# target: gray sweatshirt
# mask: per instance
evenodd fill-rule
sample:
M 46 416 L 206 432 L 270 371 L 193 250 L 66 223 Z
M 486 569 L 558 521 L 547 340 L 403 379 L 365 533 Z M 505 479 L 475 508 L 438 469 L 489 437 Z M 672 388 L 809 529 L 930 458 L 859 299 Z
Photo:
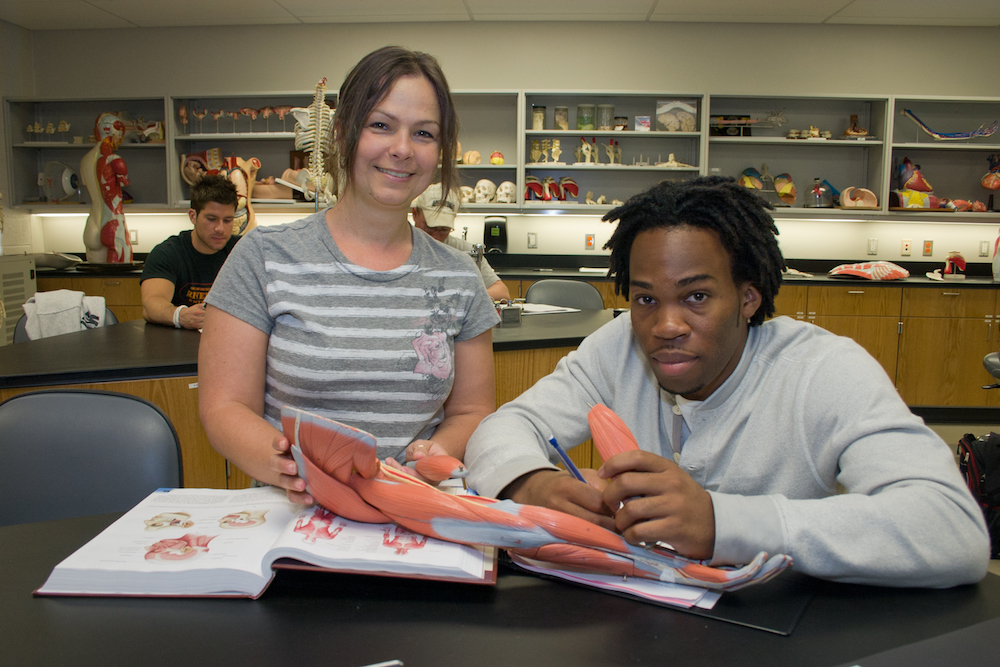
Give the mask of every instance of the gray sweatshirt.
M 549 434 L 567 449 L 591 438 L 585 415 L 592 404 L 604 403 L 622 417 L 643 449 L 671 459 L 679 451 L 679 466 L 712 494 L 716 537 L 713 565 L 746 563 L 759 551 L 792 555 L 796 570 L 828 580 L 881 585 L 942 587 L 978 581 L 985 576 L 989 558 L 989 541 L 982 513 L 967 489 L 948 446 L 907 409 L 880 365 L 851 339 L 837 336 L 813 325 L 780 317 L 752 329 L 740 362 L 728 380 L 704 401 L 686 401 L 661 390 L 632 331 L 629 318 L 623 315 L 597 331 L 558 364 L 554 372 L 483 421 L 469 441 L 465 460 L 471 471 L 469 482 L 481 494 L 494 497 L 515 479 L 532 470 L 554 467 Z

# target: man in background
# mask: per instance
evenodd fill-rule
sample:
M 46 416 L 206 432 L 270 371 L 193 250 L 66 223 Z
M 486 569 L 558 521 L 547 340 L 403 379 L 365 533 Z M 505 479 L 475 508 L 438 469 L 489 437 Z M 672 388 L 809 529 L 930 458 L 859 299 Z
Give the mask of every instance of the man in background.
M 168 238 L 153 248 L 145 262 L 141 280 L 141 296 L 144 318 L 148 322 L 188 329 L 201 329 L 205 311 L 203 302 L 218 273 L 238 239 L 233 237 L 233 224 L 238 198 L 236 189 L 232 182 L 221 176 L 212 175 L 204 177 L 191 187 L 191 208 L 187 211 L 194 228 Z
M 413 202 L 412 211 L 415 226 L 438 241 L 467 253 L 473 251 L 473 245 L 465 240 L 451 235 L 459 205 L 459 199 L 453 192 L 442 202 L 441 184 L 432 184 Z M 508 289 L 484 257 L 479 264 L 480 274 L 489 295 L 495 301 L 511 299 Z

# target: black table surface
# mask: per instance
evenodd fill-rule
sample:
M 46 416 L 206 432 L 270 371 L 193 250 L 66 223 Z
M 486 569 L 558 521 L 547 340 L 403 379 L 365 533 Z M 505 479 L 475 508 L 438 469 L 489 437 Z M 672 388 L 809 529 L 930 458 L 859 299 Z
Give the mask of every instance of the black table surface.
M 454 665 L 510 667 L 528 665 L 653 665 L 833 667 L 870 654 L 951 632 L 1000 615 L 1000 578 L 990 575 L 980 584 L 945 590 L 889 589 L 808 580 L 815 594 L 793 634 L 782 636 L 502 569 L 496 588 L 354 575 L 281 572 L 260 600 L 33 597 L 31 592 L 42 584 L 54 566 L 114 520 L 114 514 L 0 528 L 0 615 L 0 663 L 15 665 L 178 665 L 364 665 L 399 658 L 408 667 Z
M 0 347 L 0 388 L 115 381 L 197 375 L 199 332 L 149 324 L 140 319 L 110 326 Z M 524 316 L 520 325 L 493 328 L 494 350 L 506 350 L 579 345 L 582 339 L 613 318 L 611 310 Z

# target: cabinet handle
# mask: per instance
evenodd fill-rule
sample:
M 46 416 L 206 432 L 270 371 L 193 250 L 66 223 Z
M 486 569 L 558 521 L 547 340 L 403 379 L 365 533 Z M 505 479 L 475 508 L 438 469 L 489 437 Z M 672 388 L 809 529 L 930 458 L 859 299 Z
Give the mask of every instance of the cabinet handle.
M 848 290 L 847 293 L 850 294 L 863 294 L 866 292 L 863 290 Z
M 992 337 L 992 323 L 991 321 L 987 321 L 988 325 L 988 334 L 986 340 L 990 341 Z
M 944 296 L 960 296 L 961 294 L 962 293 L 952 292 L 942 292 L 943 297 Z

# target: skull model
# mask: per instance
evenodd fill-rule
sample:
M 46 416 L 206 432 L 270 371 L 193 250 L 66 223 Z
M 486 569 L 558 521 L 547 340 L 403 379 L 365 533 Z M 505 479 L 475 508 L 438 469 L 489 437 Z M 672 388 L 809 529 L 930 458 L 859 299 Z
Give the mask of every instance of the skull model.
M 492 203 L 495 199 L 497 189 L 496 185 L 491 181 L 487 179 L 480 179 L 474 189 L 476 203 Z
M 504 203 L 511 204 L 515 202 L 515 195 L 516 187 L 514 183 L 509 181 L 504 181 L 496 188 L 496 201 L 499 203 Z
M 474 189 L 470 186 L 460 186 L 460 200 L 462 204 L 474 203 L 475 199 L 475 193 Z

